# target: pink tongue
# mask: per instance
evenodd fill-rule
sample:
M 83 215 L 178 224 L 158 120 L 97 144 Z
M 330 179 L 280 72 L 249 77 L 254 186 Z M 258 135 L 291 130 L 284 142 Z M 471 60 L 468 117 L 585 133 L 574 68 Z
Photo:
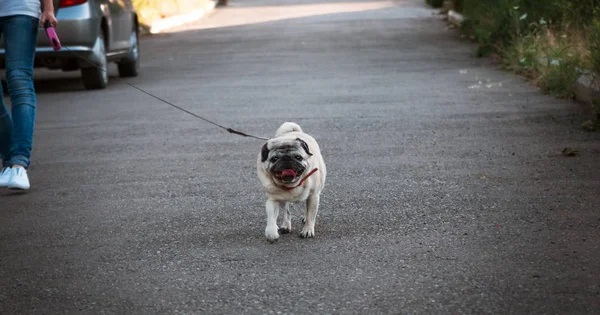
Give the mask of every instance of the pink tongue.
M 290 169 L 286 169 L 281 172 L 281 175 L 282 177 L 291 176 L 294 178 L 296 177 L 296 172 Z

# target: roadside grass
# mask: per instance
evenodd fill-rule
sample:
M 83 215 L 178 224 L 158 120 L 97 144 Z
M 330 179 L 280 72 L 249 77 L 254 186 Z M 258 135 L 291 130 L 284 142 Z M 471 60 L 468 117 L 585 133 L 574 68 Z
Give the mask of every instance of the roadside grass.
M 569 98 L 574 97 L 575 83 L 579 77 L 589 66 L 586 62 L 589 52 L 584 45 L 585 37 L 581 32 L 567 30 L 563 32 L 553 31 L 543 24 L 537 24 L 533 25 L 537 30 L 526 34 L 516 36 L 505 49 L 503 55 L 503 62 L 508 69 L 527 76 L 541 88 L 543 92 L 562 98 Z
M 575 83 L 581 74 L 587 71 L 591 72 L 596 82 L 600 81 L 598 74 L 600 74 L 600 0 L 454 0 L 454 7 L 466 17 L 461 30 L 480 45 L 476 54 L 481 57 L 493 54 L 499 55 L 503 65 L 509 70 L 519 73 L 529 78 L 546 93 L 562 98 L 570 98 L 574 96 Z

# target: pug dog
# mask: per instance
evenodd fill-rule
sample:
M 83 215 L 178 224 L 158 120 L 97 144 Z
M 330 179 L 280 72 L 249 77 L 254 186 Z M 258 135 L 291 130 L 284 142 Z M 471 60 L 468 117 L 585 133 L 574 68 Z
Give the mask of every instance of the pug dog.
M 257 168 L 258 177 L 262 185 L 267 197 L 266 205 L 267 223 L 265 230 L 265 236 L 268 241 L 273 242 L 277 241 L 280 233 L 285 234 L 290 233 L 292 228 L 291 223 L 290 203 L 306 202 L 306 214 L 303 227 L 299 237 L 308 238 L 315 236 L 314 228 L 320 200 L 320 195 L 326 179 L 326 167 L 318 144 L 314 138 L 303 132 L 298 124 L 291 122 L 285 122 L 277 130 L 274 137 L 266 142 L 258 155 Z M 283 212 L 283 221 L 281 227 L 276 224 L 280 210 Z

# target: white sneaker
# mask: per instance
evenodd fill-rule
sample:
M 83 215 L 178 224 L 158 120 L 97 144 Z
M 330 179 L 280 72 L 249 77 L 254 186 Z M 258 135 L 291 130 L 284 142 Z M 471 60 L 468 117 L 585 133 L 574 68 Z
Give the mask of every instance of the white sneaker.
M 10 167 L 5 167 L 0 170 L 0 187 L 7 187 L 12 173 Z
M 30 187 L 30 183 L 27 175 L 27 171 L 23 168 L 19 167 L 14 167 L 16 168 L 11 168 L 11 175 L 7 185 L 9 189 L 24 190 L 28 190 Z

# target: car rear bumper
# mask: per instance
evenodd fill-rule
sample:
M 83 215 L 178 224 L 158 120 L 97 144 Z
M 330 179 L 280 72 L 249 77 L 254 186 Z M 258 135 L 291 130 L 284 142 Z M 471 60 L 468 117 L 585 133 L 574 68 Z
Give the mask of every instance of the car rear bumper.
M 46 67 L 52 69 L 62 69 L 66 70 L 70 68 L 74 70 L 83 67 L 89 67 L 91 63 L 86 60 L 92 60 L 97 61 L 97 57 L 92 48 L 83 46 L 65 46 L 59 51 L 54 51 L 52 47 L 39 47 L 36 52 L 34 67 Z
M 52 47 L 37 47 L 34 63 L 35 68 L 43 67 L 52 69 L 75 70 L 81 68 L 90 67 L 92 62 L 99 63 L 97 52 L 94 49 L 94 47 L 78 46 L 63 46 L 60 51 L 54 51 Z M 0 49 L 0 69 L 5 69 L 4 51 Z

